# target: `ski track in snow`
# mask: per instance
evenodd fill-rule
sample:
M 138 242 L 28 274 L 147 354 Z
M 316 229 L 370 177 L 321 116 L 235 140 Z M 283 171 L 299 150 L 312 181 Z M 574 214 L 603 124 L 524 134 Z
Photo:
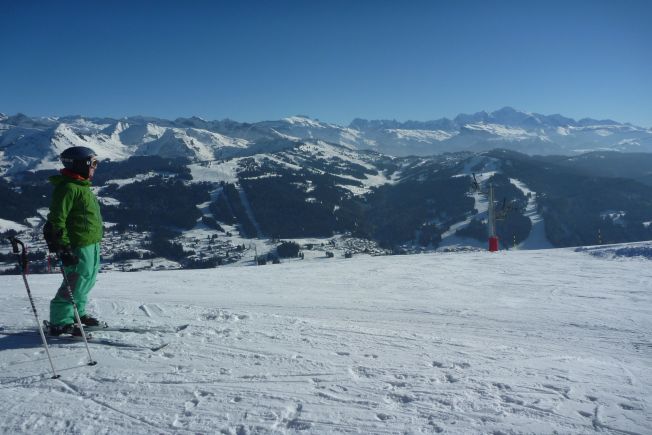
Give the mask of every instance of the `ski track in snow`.
M 221 433 L 225 434 L 350 433 L 379 434 L 420 433 L 651 433 L 652 353 L 652 271 L 649 260 L 599 258 L 570 250 L 553 249 L 544 251 L 482 252 L 295 262 L 263 267 L 225 267 L 209 270 L 101 274 L 91 299 L 90 309 L 113 326 L 189 326 L 177 332 L 126 333 L 94 332 L 98 336 L 142 346 L 169 345 L 158 351 L 89 344 L 98 365 L 90 368 L 82 342 L 51 343 L 51 354 L 62 379 L 49 379 L 49 366 L 38 335 L 2 335 L 11 331 L 33 328 L 33 317 L 20 276 L 0 276 L 0 433 Z M 39 275 L 28 277 L 42 320 L 59 281 L 57 275 Z
M 510 178 L 510 182 L 520 190 L 526 197 L 530 193 L 524 215 L 530 219 L 532 226 L 530 233 L 526 240 L 525 240 L 519 244 L 518 249 L 544 249 L 553 248 L 553 246 L 547 239 L 545 233 L 545 225 L 543 217 L 539 214 L 537 210 L 536 193 L 530 190 L 525 184 L 518 180 Z

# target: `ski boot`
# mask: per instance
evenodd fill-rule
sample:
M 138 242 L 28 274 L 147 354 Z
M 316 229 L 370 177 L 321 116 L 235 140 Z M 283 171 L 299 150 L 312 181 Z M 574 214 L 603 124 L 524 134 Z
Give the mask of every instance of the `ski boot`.
M 78 325 L 74 324 L 60 325 L 53 325 L 46 321 L 44 321 L 48 334 L 53 337 L 57 337 L 63 335 L 69 335 L 75 337 L 81 337 L 82 335 L 81 330 Z
M 100 321 L 96 318 L 86 314 L 80 317 L 81 323 L 85 326 L 90 326 L 94 327 L 100 325 Z
M 88 327 L 84 329 L 94 330 L 108 328 L 108 324 L 106 322 L 98 320 L 98 319 L 87 314 L 80 317 L 81 323 L 86 327 Z

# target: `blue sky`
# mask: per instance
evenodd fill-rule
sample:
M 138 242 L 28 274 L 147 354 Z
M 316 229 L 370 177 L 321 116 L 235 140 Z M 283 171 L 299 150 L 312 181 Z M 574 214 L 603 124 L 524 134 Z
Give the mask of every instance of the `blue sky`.
M 130 1 L 27 1 L 3 2 L 0 17 L 0 113 L 42 116 L 76 114 L 117 117 L 143 115 L 171 118 L 196 115 L 208 119 L 231 118 L 240 121 L 261 121 L 299 114 L 346 125 L 354 118 L 413 120 L 427 120 L 484 110 L 491 111 L 508 105 L 521 110 L 546 114 L 558 113 L 578 119 L 583 117 L 608 118 L 652 128 L 652 1 L 334 1 Z

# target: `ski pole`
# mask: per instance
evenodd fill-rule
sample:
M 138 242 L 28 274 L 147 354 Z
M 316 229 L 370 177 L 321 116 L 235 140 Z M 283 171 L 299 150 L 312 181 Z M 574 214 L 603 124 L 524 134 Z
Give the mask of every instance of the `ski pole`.
M 85 345 L 88 354 L 89 360 L 88 365 L 92 366 L 97 364 L 97 361 L 93 360 L 89 349 L 87 337 L 84 330 L 79 314 L 77 306 L 73 296 L 73 292 L 70 285 L 69 281 L 64 269 L 64 265 L 60 255 L 57 255 L 61 272 L 63 276 L 65 286 L 66 286 L 69 298 L 72 304 L 76 320 L 81 332 Z
M 18 262 L 29 299 L 39 331 L 53 374 L 52 379 L 56 379 L 60 377 L 56 372 L 49 350 L 49 349 L 41 323 L 38 317 L 37 311 L 26 276 L 28 273 L 28 259 L 25 246 L 23 242 L 13 236 L 10 240 L 14 254 L 19 255 L 19 259 Z M 21 248 L 19 251 L 19 244 Z

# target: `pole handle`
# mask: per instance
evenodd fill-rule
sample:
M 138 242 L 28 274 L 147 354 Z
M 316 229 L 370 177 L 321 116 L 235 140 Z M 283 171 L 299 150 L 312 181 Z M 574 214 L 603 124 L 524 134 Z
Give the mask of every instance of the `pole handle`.
M 28 272 L 28 259 L 25 244 L 19 239 L 15 237 L 9 238 L 12 248 L 14 254 L 20 255 L 20 265 L 24 273 L 27 274 Z M 19 248 L 20 245 L 20 250 Z
M 23 253 L 25 249 L 24 243 L 17 238 L 15 237 L 10 237 L 9 240 L 12 246 L 13 252 L 15 254 L 20 254 L 21 252 L 18 246 L 20 245 L 22 249 Z

